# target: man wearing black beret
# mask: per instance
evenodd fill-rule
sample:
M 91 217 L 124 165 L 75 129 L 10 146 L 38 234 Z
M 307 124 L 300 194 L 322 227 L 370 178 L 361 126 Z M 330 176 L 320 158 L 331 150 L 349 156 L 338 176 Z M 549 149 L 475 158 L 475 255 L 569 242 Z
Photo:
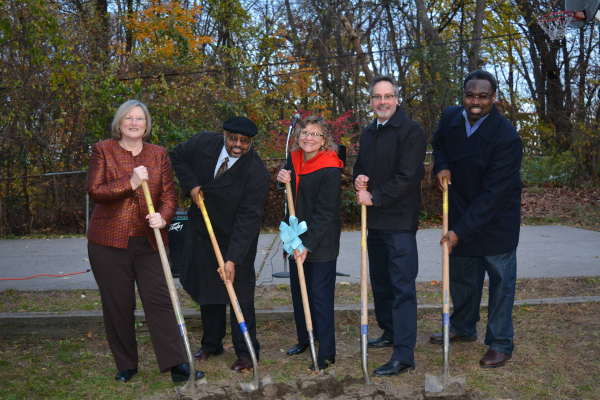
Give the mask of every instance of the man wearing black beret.
M 257 357 L 260 349 L 256 334 L 254 299 L 255 277 L 254 263 L 257 251 L 258 237 L 271 177 L 267 169 L 252 145 L 253 138 L 258 132 L 256 125 L 246 117 L 236 115 L 223 123 L 223 134 L 212 132 L 201 132 L 175 147 L 170 153 L 172 167 L 176 174 L 183 192 L 190 196 L 193 202 L 188 212 L 189 225 L 186 233 L 180 280 L 183 287 L 200 306 L 203 327 L 202 348 L 193 355 L 197 360 L 203 360 L 223 353 L 223 341 L 226 331 L 226 308 L 230 301 L 224 284 L 217 271 L 219 267 L 208 232 L 199 208 L 198 193 L 203 197 L 217 241 L 225 261 L 224 267 L 227 280 L 232 281 Z M 240 372 L 252 368 L 252 360 L 232 308 L 230 314 L 233 345 L 238 359 L 230 369 Z

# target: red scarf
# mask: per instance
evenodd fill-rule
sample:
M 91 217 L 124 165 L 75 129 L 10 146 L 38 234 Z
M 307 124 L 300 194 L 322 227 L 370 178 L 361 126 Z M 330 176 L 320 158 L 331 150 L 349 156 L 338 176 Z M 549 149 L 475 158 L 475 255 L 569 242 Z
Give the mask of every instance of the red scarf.
M 296 198 L 293 200 L 296 206 L 300 176 L 301 175 L 307 175 L 320 169 L 332 167 L 337 168 L 343 168 L 343 163 L 334 151 L 329 149 L 325 151 L 319 151 L 315 156 L 304 162 L 304 151 L 300 149 L 291 152 L 291 156 L 295 174 L 296 182 Z

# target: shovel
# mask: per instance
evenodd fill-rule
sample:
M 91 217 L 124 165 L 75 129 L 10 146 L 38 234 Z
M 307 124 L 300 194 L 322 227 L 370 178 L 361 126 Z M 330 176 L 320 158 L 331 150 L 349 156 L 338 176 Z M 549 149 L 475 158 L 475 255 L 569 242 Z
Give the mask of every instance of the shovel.
M 296 261 L 301 292 L 303 306 L 305 318 L 309 339 L 310 350 L 313 363 L 314 373 L 318 373 L 321 372 L 318 367 L 316 351 L 313 331 L 312 320 L 308 299 L 306 284 L 302 260 L 299 256 Z M 292 196 L 291 184 L 288 181 L 285 185 L 289 212 L 290 217 L 295 215 L 295 211 L 294 202 Z
M 448 243 L 444 241 L 443 246 L 442 281 L 443 299 L 442 320 L 443 318 L 443 371 L 441 376 L 426 374 L 425 392 L 439 393 L 447 390 L 449 386 L 458 386 L 464 388 L 466 387 L 466 379 L 465 375 L 458 376 L 453 378 L 449 373 L 449 254 Z M 444 190 L 443 197 L 443 235 L 446 235 L 448 231 L 448 189 L 447 178 L 444 176 L 443 181 Z
M 215 236 L 205 205 L 201 194 L 198 194 L 200 207 L 210 237 L 225 285 L 239 325 L 244 337 L 245 342 L 250 353 L 253 365 L 253 378 L 249 383 L 240 382 L 240 386 L 243 391 L 248 392 L 254 391 L 263 386 L 274 383 L 273 379 L 268 375 L 259 381 L 259 370 L 257 357 L 237 298 L 232 283 L 227 281 L 224 268 L 224 260 Z
M 188 358 L 188 361 L 190 369 L 189 380 L 180 390 L 185 391 L 192 391 L 195 387 L 195 366 L 187 331 L 173 279 L 168 259 L 160 231 L 158 228 L 153 228 L 155 235 L 161 261 L 171 300 L 180 332 Z M 149 189 L 147 181 L 142 181 L 142 187 L 148 208 L 149 214 L 155 213 L 155 211 Z M 201 378 L 198 383 L 203 384 L 207 383 L 206 378 Z
M 370 378 L 368 370 L 368 355 L 367 351 L 368 333 L 368 306 L 367 261 L 367 247 L 366 243 L 367 229 L 367 210 L 365 205 L 361 205 L 361 337 L 360 341 L 361 347 L 361 358 L 363 374 L 366 385 L 372 385 L 374 384 Z

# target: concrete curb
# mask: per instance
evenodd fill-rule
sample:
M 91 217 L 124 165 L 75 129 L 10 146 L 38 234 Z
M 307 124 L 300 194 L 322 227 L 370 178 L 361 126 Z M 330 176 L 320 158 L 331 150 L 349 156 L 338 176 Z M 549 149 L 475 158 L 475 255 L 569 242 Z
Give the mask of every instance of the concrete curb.
M 102 311 L 75 311 L 68 312 L 0 313 L 0 338 L 4 339 L 30 337 L 59 338 L 89 334 L 104 334 Z M 515 306 L 574 304 L 583 303 L 600 302 L 600 296 L 582 296 L 578 297 L 547 298 L 519 300 L 515 301 Z M 281 320 L 293 320 L 293 310 L 291 306 L 268 309 L 256 309 L 256 315 L 257 321 Z M 187 308 L 182 310 L 188 330 L 196 333 L 202 326 L 199 310 Z M 360 309 L 359 304 L 341 304 L 335 306 L 335 317 L 359 317 Z M 418 305 L 418 316 L 433 313 L 441 313 L 441 305 Z M 139 333 L 148 333 L 143 310 L 137 310 L 135 314 Z M 487 302 L 482 302 L 481 309 L 487 309 Z M 369 304 L 369 312 L 374 310 L 373 304 Z

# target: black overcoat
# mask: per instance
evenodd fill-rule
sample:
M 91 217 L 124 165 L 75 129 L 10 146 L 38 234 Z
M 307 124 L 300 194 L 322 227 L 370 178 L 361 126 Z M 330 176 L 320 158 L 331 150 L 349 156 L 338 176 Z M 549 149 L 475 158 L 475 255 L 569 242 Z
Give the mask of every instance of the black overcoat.
M 454 231 L 461 240 L 452 251 L 452 256 L 489 256 L 507 253 L 516 249 L 519 240 L 520 222 L 521 183 L 519 172 L 522 156 L 522 142 L 520 136 L 507 119 L 502 116 L 494 105 L 489 115 L 471 136 L 467 138 L 462 106 L 449 107 L 443 112 L 438 128 L 434 134 L 432 144 L 435 161 L 433 170 L 435 174 L 447 168 L 451 173 L 451 184 L 449 188 L 449 229 Z
M 170 151 L 171 163 L 183 192 L 189 195 L 190 190 L 197 186 L 201 186 L 207 211 L 221 251 L 225 261 L 233 261 L 236 265 L 236 272 L 233 285 L 240 303 L 254 302 L 255 271 L 254 265 L 257 249 L 259 231 L 262 220 L 271 177 L 266 167 L 254 149 L 252 148 L 222 175 L 215 179 L 214 174 L 219 155 L 224 145 L 223 134 L 211 132 L 200 132 Z M 193 201 L 188 212 L 189 226 L 187 231 L 182 259 L 181 284 L 194 300 L 201 305 L 230 303 L 226 289 L 217 272 L 218 264 L 201 212 Z
M 341 203 L 341 168 L 329 167 L 320 169 L 311 173 L 299 176 L 298 196 L 296 192 L 296 178 L 290 152 L 287 162 L 283 168 L 291 171 L 291 181 L 292 195 L 295 200 L 295 210 L 298 221 L 306 221 L 308 230 L 299 236 L 304 246 L 310 250 L 307 255 L 306 262 L 326 262 L 336 260 L 339 254 L 341 229 L 340 207 Z M 289 210 L 284 220 L 289 222 Z M 282 187 L 282 183 L 277 186 Z
M 368 176 L 367 190 L 372 194 L 373 206 L 367 207 L 367 225 L 368 229 L 406 230 L 416 232 L 419 224 L 419 211 L 421 204 L 421 194 L 420 183 L 425 174 L 424 161 L 427 145 L 427 141 L 420 125 L 406 116 L 404 110 L 398 106 L 395 112 L 384 126 L 377 130 L 377 119 L 366 127 L 361 134 L 359 151 L 353 169 L 353 176 L 355 180 L 360 173 Z

